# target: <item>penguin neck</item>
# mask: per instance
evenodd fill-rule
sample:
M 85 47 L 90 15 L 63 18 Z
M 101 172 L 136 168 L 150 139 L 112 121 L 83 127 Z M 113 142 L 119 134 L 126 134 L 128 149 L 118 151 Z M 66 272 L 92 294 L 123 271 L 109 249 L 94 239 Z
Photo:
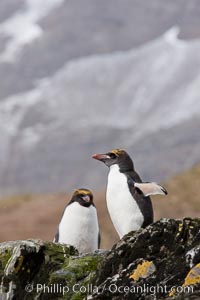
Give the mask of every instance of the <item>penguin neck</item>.
M 119 165 L 117 164 L 113 164 L 115 165 L 110 166 L 109 171 L 110 176 L 112 174 L 113 176 L 113 174 L 117 175 L 115 174 L 120 174 L 121 173 L 125 175 L 124 173 L 129 172 L 122 169 L 122 172 Z
M 125 161 L 119 162 L 117 165 L 119 169 L 119 172 L 124 173 L 134 171 L 134 166 L 132 161 L 130 158 Z
M 74 201 L 73 197 L 70 202 L 69 201 L 68 206 L 74 203 L 78 203 L 79 205 L 85 207 L 89 207 L 91 206 L 95 207 L 93 200 L 92 202 L 85 202 L 84 200 L 80 199 L 75 199 Z

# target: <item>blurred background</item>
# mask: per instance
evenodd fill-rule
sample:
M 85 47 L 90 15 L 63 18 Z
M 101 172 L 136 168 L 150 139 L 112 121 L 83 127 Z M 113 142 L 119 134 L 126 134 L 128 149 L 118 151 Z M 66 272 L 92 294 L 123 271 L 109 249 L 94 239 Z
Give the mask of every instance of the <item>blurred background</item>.
M 74 188 L 83 187 L 90 188 L 94 192 L 101 228 L 103 248 L 111 247 L 118 238 L 109 219 L 105 202 L 105 193 L 108 169 L 103 165 L 91 159 L 93 153 L 107 151 L 114 148 L 125 148 L 133 159 L 137 171 L 145 181 L 157 181 L 165 185 L 169 193 L 168 197 L 154 197 L 155 220 L 164 217 L 181 218 L 185 216 L 200 217 L 200 210 L 198 190 L 200 182 L 200 8 L 198 0 L 100 0 L 1 0 L 0 7 L 0 176 L 0 241 L 15 239 L 39 238 L 52 240 L 64 208 L 69 199 Z

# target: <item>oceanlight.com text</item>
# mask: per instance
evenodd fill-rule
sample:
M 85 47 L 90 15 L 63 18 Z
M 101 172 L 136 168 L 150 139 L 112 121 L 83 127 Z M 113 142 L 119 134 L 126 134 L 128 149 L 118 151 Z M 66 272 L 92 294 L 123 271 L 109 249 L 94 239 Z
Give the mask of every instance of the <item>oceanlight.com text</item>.
M 52 294 L 60 294 L 64 295 L 70 293 L 89 294 L 102 292 L 107 291 L 114 295 L 115 293 L 122 294 L 141 294 L 152 295 L 161 294 L 165 295 L 176 294 L 188 294 L 193 293 L 193 286 L 177 286 L 169 287 L 165 285 L 164 286 L 160 285 L 152 286 L 147 284 L 134 286 L 119 286 L 115 284 L 106 285 L 98 287 L 94 285 L 90 284 L 85 286 L 77 283 L 72 286 L 70 286 L 59 284 L 52 284 L 48 285 L 39 283 L 35 285 L 31 284 L 26 284 L 25 291 L 28 293 L 32 293 L 33 291 L 37 293 Z

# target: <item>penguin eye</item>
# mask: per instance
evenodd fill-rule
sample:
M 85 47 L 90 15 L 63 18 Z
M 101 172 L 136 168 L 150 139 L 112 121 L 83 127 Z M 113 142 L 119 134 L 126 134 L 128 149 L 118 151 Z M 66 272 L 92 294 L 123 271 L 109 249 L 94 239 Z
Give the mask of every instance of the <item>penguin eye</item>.
M 117 155 L 113 153 L 109 153 L 109 155 L 111 159 L 115 159 L 117 156 Z

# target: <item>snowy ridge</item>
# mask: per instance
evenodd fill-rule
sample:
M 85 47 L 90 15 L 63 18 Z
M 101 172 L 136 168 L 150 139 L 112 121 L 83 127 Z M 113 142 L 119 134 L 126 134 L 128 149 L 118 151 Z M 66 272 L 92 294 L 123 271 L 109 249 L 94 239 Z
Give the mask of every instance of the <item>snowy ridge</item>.
M 99 55 L 79 59 L 69 62 L 51 78 L 47 78 L 39 82 L 34 90 L 6 99 L 0 105 L 0 113 L 2 118 L 10 120 L 10 116 L 13 115 L 13 125 L 4 123 L 7 129 L 12 125 L 13 131 L 22 120 L 25 114 L 32 106 L 42 104 L 54 120 L 67 121 L 72 119 L 76 116 L 76 124 L 73 124 L 74 128 L 78 128 L 81 126 L 101 126 L 103 119 L 105 125 L 116 128 L 123 129 L 137 127 L 137 134 L 146 134 L 147 130 L 154 131 L 164 128 L 169 128 L 191 117 L 193 114 L 200 113 L 199 95 L 198 86 L 200 83 L 200 75 L 193 76 L 186 81 L 184 86 L 177 86 L 181 80 L 182 71 L 188 63 L 188 58 L 192 67 L 196 67 L 200 62 L 199 58 L 195 54 L 198 47 L 200 50 L 200 41 L 197 43 L 181 41 L 177 38 L 178 30 L 176 27 L 171 29 L 160 38 L 137 49 L 125 52 L 120 52 L 98 56 Z M 146 120 L 138 126 L 144 116 Z M 168 90 L 172 85 L 172 93 Z M 177 111 L 173 115 L 173 107 Z M 87 110 L 83 109 L 87 103 Z M 167 119 L 162 117 L 168 115 Z M 95 113 L 98 108 L 98 115 Z M 101 104 L 106 102 L 106 106 Z M 153 126 L 149 127 L 149 124 L 153 124 Z M 181 43 L 182 47 L 178 47 Z M 71 104 L 73 100 L 73 107 Z
M 0 62 L 11 62 L 15 60 L 20 52 L 21 48 L 26 44 L 30 43 L 36 38 L 40 37 L 42 34 L 42 29 L 37 23 L 40 19 L 46 15 L 57 6 L 61 4 L 64 0 L 42 0 L 44 1 L 36 0 L 26 0 L 25 7 L 22 11 L 18 11 L 18 12 L 1 24 L 0 33 L 10 38 L 3 53 L 0 54 Z

